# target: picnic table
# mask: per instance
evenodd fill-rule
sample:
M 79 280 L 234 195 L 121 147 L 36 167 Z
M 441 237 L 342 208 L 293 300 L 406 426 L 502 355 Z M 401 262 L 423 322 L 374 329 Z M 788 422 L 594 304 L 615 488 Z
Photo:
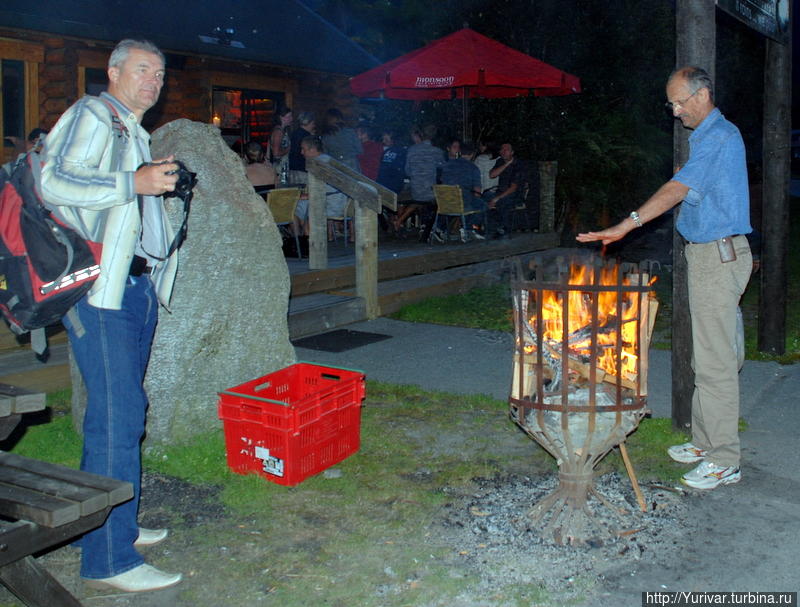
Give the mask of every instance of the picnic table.
M 112 507 L 133 498 L 133 489 L 131 484 L 14 454 L 0 451 L 0 556 L 0 581 L 29 607 L 80 607 L 81 603 L 41 566 L 32 555 L 71 540 L 103 524 Z M 45 409 L 45 395 L 0 383 L 0 440 L 5 440 L 18 424 L 23 414 Z

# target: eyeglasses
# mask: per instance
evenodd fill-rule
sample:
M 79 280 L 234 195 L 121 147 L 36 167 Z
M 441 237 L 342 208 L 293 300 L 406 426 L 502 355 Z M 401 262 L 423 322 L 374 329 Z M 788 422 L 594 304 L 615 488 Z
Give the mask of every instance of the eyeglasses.
M 685 107 L 685 104 L 704 87 L 701 87 L 689 96 L 683 100 L 680 100 L 676 102 L 669 102 L 669 101 L 665 103 L 665 107 L 670 111 L 674 111 L 674 107 Z

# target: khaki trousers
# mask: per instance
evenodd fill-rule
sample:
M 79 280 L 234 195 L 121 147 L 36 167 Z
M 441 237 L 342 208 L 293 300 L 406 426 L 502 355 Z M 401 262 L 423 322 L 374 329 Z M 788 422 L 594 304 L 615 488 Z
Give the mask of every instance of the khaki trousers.
M 708 451 L 708 460 L 720 466 L 738 466 L 740 457 L 738 430 L 739 408 L 739 368 L 736 349 L 737 308 L 752 271 L 752 257 L 746 236 L 735 236 L 733 241 L 737 257 L 736 261 L 721 263 L 716 242 L 686 245 L 685 253 L 688 265 L 688 289 L 691 318 L 693 347 L 692 367 L 695 373 L 695 386 L 692 403 L 692 441 L 695 446 Z

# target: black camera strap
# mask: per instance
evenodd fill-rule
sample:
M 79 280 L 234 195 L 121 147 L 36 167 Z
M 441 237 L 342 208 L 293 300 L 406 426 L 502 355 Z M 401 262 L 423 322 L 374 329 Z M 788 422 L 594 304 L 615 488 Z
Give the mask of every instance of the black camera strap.
M 153 254 L 143 249 L 147 255 L 159 261 L 163 261 L 167 259 L 177 250 L 181 247 L 186 238 L 188 230 L 188 218 L 190 213 L 191 203 L 193 196 L 193 192 L 189 191 L 185 196 L 176 196 L 183 200 L 183 215 L 182 222 L 175 235 L 170 245 L 166 254 L 163 258 Z M 142 196 L 137 196 L 140 218 L 143 213 L 143 201 Z

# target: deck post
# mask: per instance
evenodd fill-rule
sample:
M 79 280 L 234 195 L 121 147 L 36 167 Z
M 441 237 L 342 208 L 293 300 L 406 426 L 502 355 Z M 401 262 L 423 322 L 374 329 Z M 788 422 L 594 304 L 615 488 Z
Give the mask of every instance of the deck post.
M 309 199 L 308 212 L 308 221 L 310 226 L 309 245 L 309 269 L 321 270 L 328 268 L 326 198 L 324 181 L 309 171 L 308 176 L 308 195 Z
M 378 281 L 378 248 L 377 233 L 378 227 L 377 214 L 372 210 L 363 206 L 360 201 L 354 200 L 355 212 L 356 290 L 358 296 L 364 299 L 367 319 L 373 319 L 380 316 L 380 310 L 377 285 Z

